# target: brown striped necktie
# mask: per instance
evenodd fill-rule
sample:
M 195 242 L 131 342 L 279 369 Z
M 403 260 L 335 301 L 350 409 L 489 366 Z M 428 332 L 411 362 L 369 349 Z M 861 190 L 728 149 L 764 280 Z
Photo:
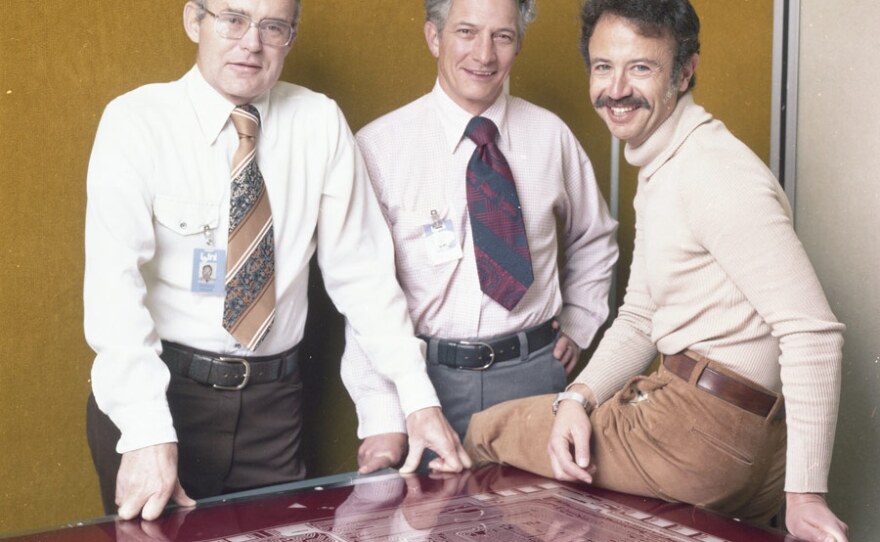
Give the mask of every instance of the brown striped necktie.
M 255 158 L 256 137 L 260 119 L 258 110 L 250 104 L 236 108 L 230 117 L 239 135 L 239 146 L 233 158 L 228 244 L 227 248 L 226 293 L 223 318 L 223 325 L 238 342 L 249 350 L 255 350 L 269 332 L 275 316 L 274 246 L 272 215 L 268 196 L 263 179 Z

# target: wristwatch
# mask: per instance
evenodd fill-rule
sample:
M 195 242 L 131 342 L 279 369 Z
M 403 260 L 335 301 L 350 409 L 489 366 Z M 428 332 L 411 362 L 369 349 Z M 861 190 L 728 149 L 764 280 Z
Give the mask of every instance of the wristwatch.
M 552 405 L 552 410 L 554 417 L 558 410 L 560 402 L 567 400 L 575 401 L 579 403 L 588 415 L 592 410 L 592 404 L 580 393 L 569 391 L 558 393 Z

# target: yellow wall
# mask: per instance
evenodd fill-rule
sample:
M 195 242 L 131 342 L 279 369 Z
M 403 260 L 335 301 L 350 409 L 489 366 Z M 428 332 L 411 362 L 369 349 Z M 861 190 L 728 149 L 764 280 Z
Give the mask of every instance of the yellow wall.
M 45 527 L 101 514 L 96 484 L 84 436 L 84 408 L 92 354 L 81 337 L 82 237 L 87 159 L 103 106 L 116 95 L 148 82 L 176 79 L 192 65 L 194 50 L 181 29 L 182 0 L 123 2 L 116 0 L 0 0 L 8 24 L 0 33 L 0 227 L 5 232 L 0 267 L 0 521 L 0 533 Z M 354 129 L 430 90 L 436 68 L 423 43 L 421 2 L 414 0 L 322 0 L 305 2 L 301 32 L 282 77 L 324 92 L 338 100 Z M 697 97 L 722 118 L 763 157 L 768 156 L 771 0 L 694 0 L 704 20 L 703 53 Z M 608 194 L 609 135 L 588 104 L 586 75 L 576 50 L 578 0 L 543 0 L 511 80 L 511 91 L 555 111 L 569 123 L 591 155 L 604 192 Z M 317 308 L 310 324 L 318 345 L 306 366 L 310 386 L 308 426 L 313 447 L 308 459 L 314 475 L 350 470 L 355 464 L 354 410 L 337 379 L 340 344 L 338 320 L 322 299 L 316 283 Z M 631 191 L 622 191 L 622 244 L 631 243 Z

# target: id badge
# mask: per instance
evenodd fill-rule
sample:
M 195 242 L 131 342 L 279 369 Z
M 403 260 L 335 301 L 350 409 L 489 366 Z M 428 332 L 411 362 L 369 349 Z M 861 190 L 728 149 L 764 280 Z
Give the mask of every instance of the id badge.
M 435 210 L 431 210 L 431 223 L 423 226 L 424 241 L 426 245 L 426 251 L 432 264 L 436 265 L 456 260 L 461 259 L 463 255 L 459 241 L 452 222 L 450 219 L 440 219 L 438 212 Z
M 220 296 L 225 296 L 225 280 L 226 252 L 222 250 L 200 249 L 194 249 L 193 255 L 192 274 L 192 291 L 197 293 Z
M 206 248 L 198 248 L 193 250 L 192 273 L 192 283 L 191 288 L 192 292 L 216 296 L 225 296 L 226 250 L 215 250 L 214 231 L 206 224 L 203 229 Z

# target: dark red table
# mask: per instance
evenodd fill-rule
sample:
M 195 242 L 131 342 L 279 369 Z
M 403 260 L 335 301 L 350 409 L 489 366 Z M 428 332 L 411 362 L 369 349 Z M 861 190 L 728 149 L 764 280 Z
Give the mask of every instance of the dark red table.
M 392 472 L 366 477 L 341 475 L 201 501 L 195 509 L 170 511 L 154 522 L 126 521 L 104 518 L 55 530 L 8 539 L 22 542 L 115 541 L 252 542 L 332 541 L 507 542 L 529 541 L 664 542 L 765 542 L 794 541 L 780 532 L 744 524 L 698 508 L 553 481 L 507 467 L 491 466 L 457 475 L 426 475 L 403 478 Z

